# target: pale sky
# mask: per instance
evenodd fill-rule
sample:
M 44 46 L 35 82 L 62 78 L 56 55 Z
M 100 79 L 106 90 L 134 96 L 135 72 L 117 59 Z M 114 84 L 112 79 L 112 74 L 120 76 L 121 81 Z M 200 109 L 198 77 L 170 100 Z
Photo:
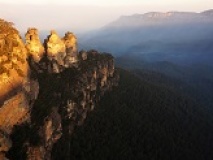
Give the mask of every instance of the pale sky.
M 167 12 L 168 11 L 191 11 L 200 12 L 204 10 L 211 9 L 213 8 L 213 0 L 32 0 L 0 0 L 0 18 L 6 19 L 6 20 L 14 22 L 16 27 L 22 32 L 26 31 L 28 27 L 36 27 L 40 30 L 49 30 L 53 29 L 60 30 L 69 30 L 74 32 L 78 32 L 90 30 L 99 28 L 115 20 L 123 15 L 141 14 L 146 12 L 157 11 Z

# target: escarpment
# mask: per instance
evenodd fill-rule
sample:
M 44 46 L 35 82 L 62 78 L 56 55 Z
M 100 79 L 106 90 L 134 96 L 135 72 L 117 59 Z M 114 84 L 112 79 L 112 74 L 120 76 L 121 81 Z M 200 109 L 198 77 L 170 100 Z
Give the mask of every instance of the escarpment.
M 72 138 L 72 134 L 77 126 L 82 125 L 88 114 L 91 111 L 97 106 L 98 102 L 105 92 L 112 90 L 114 86 L 118 86 L 119 76 L 114 66 L 114 59 L 110 54 L 104 53 L 99 53 L 95 50 L 85 51 L 78 51 L 77 40 L 76 36 L 72 33 L 68 32 L 61 38 L 55 31 L 51 31 L 47 37 L 42 43 L 39 37 L 39 31 L 35 28 L 29 28 L 25 36 L 25 41 L 24 43 L 18 32 L 13 26 L 13 24 L 0 19 L 0 113 L 0 159 L 21 159 L 34 160 L 53 159 L 52 152 L 56 149 L 60 149 L 66 146 L 65 142 Z

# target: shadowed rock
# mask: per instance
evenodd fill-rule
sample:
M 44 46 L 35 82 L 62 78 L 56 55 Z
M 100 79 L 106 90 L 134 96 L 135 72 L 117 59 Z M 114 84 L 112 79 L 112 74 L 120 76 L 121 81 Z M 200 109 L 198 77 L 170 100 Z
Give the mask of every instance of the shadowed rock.
M 89 52 L 84 51 L 78 54 L 77 38 L 73 33 L 69 32 L 61 39 L 55 31 L 51 31 L 51 33 L 45 41 L 43 45 L 40 41 L 37 28 L 29 28 L 25 35 L 26 43 L 24 44 L 17 30 L 13 28 L 11 24 L 0 20 L 0 23 L 4 23 L 8 28 L 0 26 L 0 159 L 5 160 L 5 155 L 10 159 L 26 159 L 30 160 L 35 159 L 42 160 L 44 159 L 49 160 L 53 158 L 53 151 L 66 146 L 67 142 L 63 146 L 64 140 L 68 141 L 76 126 L 82 125 L 89 112 L 93 110 L 100 98 L 105 92 L 110 90 L 117 84 L 118 78 L 114 73 L 114 66 L 113 57 L 108 54 L 101 54 L 94 50 Z

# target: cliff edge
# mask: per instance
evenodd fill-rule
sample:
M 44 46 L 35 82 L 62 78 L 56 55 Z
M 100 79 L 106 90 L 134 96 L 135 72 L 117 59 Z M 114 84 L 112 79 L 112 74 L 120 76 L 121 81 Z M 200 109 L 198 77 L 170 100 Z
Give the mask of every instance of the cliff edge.
M 67 32 L 62 39 L 53 29 L 42 44 L 39 38 L 39 31 L 35 28 L 29 28 L 25 36 L 25 43 L 22 39 L 18 31 L 14 28 L 12 23 L 0 19 L 0 159 L 26 159 L 30 160 L 34 159 L 38 160 L 51 159 L 52 148 L 60 148 L 64 141 L 68 141 L 73 133 L 76 126 L 82 125 L 88 114 L 91 111 L 97 106 L 98 102 L 105 92 L 112 90 L 114 86 L 118 86 L 119 76 L 114 66 L 114 59 L 109 53 L 100 53 L 94 50 L 86 51 L 78 51 L 77 38 L 72 32 Z

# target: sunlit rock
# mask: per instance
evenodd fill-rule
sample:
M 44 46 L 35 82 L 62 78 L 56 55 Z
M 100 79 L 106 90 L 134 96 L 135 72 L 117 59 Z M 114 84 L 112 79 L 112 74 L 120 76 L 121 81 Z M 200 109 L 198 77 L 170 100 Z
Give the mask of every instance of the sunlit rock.
M 44 159 L 48 160 L 52 159 L 52 150 L 55 145 L 60 147 L 60 142 L 67 141 L 77 126 L 82 125 L 90 111 L 94 109 L 101 96 L 112 88 L 118 79 L 114 78 L 114 63 L 112 55 L 102 54 L 92 49 L 89 53 L 85 51 L 78 53 L 77 39 L 73 33 L 67 32 L 62 40 L 55 31 L 51 31 L 43 46 L 39 39 L 38 30 L 34 28 L 30 28 L 25 35 L 26 39 L 26 44 L 23 43 L 22 39 L 16 30 L 12 28 L 10 33 L 5 27 L 0 29 L 0 160 L 5 159 L 5 154 L 14 157 L 11 159 L 23 159 L 16 156 L 16 151 L 20 150 L 20 154 L 26 154 L 26 159 L 31 160 L 35 159 L 40 160 Z M 16 142 L 12 144 L 9 136 L 17 138 L 21 137 L 21 141 Z M 10 23 L 6 23 L 10 29 Z M 9 153 L 15 153 L 12 155 Z
M 77 39 L 75 35 L 71 32 L 67 32 L 64 37 L 63 40 L 65 44 L 66 50 L 65 65 L 65 67 L 71 67 L 74 62 L 75 64 L 78 60 L 78 56 L 77 58 L 78 52 Z
M 78 52 L 77 39 L 75 35 L 71 32 L 67 32 L 64 37 L 63 39 L 66 47 L 66 49 L 70 49 L 71 50 L 67 53 L 70 53 L 71 57 L 72 55 L 75 56 L 74 54 L 76 54 Z
M 63 64 L 63 62 L 62 62 L 66 54 L 65 53 L 65 45 L 64 43 L 55 31 L 51 31 L 51 33 L 48 37 L 46 46 L 47 46 L 46 50 L 47 52 L 47 56 L 49 60 L 53 60 L 53 59 L 57 61 L 59 63 Z
M 36 28 L 29 28 L 26 34 L 25 33 L 26 43 L 26 47 L 28 54 L 35 60 L 33 61 L 39 62 L 43 56 L 44 52 L 44 48 L 39 38 L 38 31 Z
M 3 98 L 9 92 L 13 90 L 15 91 L 14 88 L 19 85 L 21 85 L 23 81 L 25 81 L 26 78 L 28 74 L 28 65 L 26 60 L 27 58 L 26 49 L 24 44 L 18 32 L 8 22 L 0 22 L 1 23 L 5 24 L 0 26 L 0 78 L 0 98 Z

